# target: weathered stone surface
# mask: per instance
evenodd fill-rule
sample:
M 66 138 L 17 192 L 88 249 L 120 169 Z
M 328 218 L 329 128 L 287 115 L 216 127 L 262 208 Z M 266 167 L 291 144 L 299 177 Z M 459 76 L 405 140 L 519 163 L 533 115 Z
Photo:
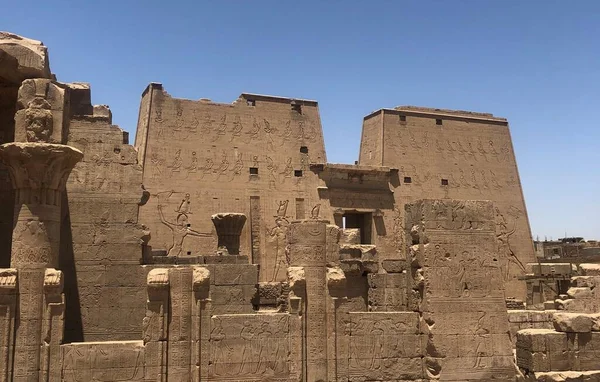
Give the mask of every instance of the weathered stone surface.
M 600 276 L 600 264 L 580 264 L 579 267 L 580 271 L 583 276 Z
M 40 42 L 0 33 L 0 117 L 4 142 L 17 141 L 0 147 L 0 155 L 9 157 L 8 172 L 0 179 L 1 197 L 18 208 L 0 208 L 0 230 L 12 230 L 12 252 L 2 246 L 0 265 L 16 267 L 0 273 L 0 380 L 88 381 L 141 380 L 363 381 L 508 380 L 515 376 L 510 341 L 517 342 L 516 330 L 551 326 L 548 312 L 506 313 L 505 296 L 524 299 L 525 287 L 516 278 L 529 270 L 522 264 L 532 260 L 531 239 L 506 120 L 483 114 L 408 107 L 381 110 L 364 119 L 359 165 L 327 164 L 317 101 L 243 93 L 233 104 L 183 100 L 169 96 L 159 84 L 151 84 L 142 95 L 135 145 L 129 145 L 129 134 L 112 123 L 112 113 L 108 105 L 93 105 L 88 83 L 59 83 L 49 72 L 46 49 Z M 592 316 L 591 332 L 531 334 L 522 338 L 516 355 L 533 370 L 598 368 L 598 317 Z M 585 274 L 556 305 L 567 310 L 598 307 L 596 280 Z M 561 264 L 531 269 L 544 277 L 567 271 Z M 8 190 L 9 179 L 16 185 L 15 198 Z M 9 242 L 11 236 L 1 232 L 0 241 Z M 439 199 L 413 203 L 423 196 Z M 61 160 L 42 160 L 57 153 Z M 469 199 L 490 199 L 497 204 Z
M 341 231 L 340 244 L 343 245 L 355 245 L 360 244 L 361 239 L 360 238 L 360 229 L 356 228 L 347 228 L 339 230 Z
M 588 314 L 574 313 L 553 313 L 553 320 L 554 326 L 556 330 L 561 332 L 578 333 L 586 333 L 592 331 L 593 322 L 593 316 Z
M 2 78 L 6 79 L 17 85 L 25 79 L 32 78 L 52 78 L 49 65 L 47 49 L 42 42 L 23 37 L 7 32 L 0 32 L 0 53 L 3 63 L 8 61 L 9 68 L 4 68 L 0 64 L 0 69 L 2 72 Z

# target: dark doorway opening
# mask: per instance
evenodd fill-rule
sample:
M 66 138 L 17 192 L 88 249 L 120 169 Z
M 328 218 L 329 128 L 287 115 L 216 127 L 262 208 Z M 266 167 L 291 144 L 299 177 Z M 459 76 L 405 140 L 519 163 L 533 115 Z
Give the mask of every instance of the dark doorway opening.
M 361 244 L 372 244 L 372 213 L 347 212 L 343 214 L 342 220 L 343 228 L 358 228 L 360 231 Z

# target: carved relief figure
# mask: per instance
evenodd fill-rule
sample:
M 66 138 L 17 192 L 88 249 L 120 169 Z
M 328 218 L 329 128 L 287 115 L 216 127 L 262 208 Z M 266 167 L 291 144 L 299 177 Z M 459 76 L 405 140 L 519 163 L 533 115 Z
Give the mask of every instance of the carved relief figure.
M 184 124 L 183 112 L 183 108 L 180 102 L 176 102 L 175 106 L 176 110 L 176 115 L 175 122 L 174 131 L 180 131 Z
M 53 119 L 51 110 L 51 106 L 48 101 L 42 98 L 35 98 L 29 103 L 25 112 L 26 136 L 28 142 L 49 142 L 53 131 Z
M 273 147 L 274 142 L 272 134 L 274 134 L 276 130 L 276 129 L 271 127 L 270 123 L 265 119 L 264 120 L 264 130 L 266 134 L 267 139 L 266 140 L 266 146 L 267 150 L 272 151 L 274 150 L 274 145 Z
M 188 176 L 191 173 L 196 173 L 198 169 L 198 159 L 195 151 L 193 151 L 191 155 L 191 162 L 189 166 L 187 168 L 188 172 Z
M 284 170 L 280 173 L 280 174 L 284 176 L 284 178 L 289 178 L 292 176 L 294 169 L 293 171 L 292 158 L 290 157 L 288 157 L 286 161 Z
M 523 275 L 526 272 L 525 267 L 522 262 L 518 259 L 513 250 L 510 243 L 510 237 L 515 233 L 518 216 L 513 221 L 512 228 L 509 229 L 507 222 L 504 216 L 496 206 L 496 234 L 498 249 L 498 253 L 501 259 L 502 271 L 503 277 L 505 282 L 508 281 L 510 273 L 511 266 L 516 266 Z
M 244 164 L 242 158 L 242 154 L 238 154 L 236 161 L 233 168 L 232 169 L 232 179 L 231 177 L 232 181 L 234 177 L 242 174 Z
M 186 193 L 184 198 L 175 212 L 179 214 L 185 214 L 186 216 L 191 213 L 191 207 L 190 194 Z
M 482 139 L 478 139 L 477 142 L 477 149 L 480 155 L 484 158 L 486 162 L 489 162 L 487 155 L 488 153 L 485 149 L 481 140 Z
M 257 139 L 259 135 L 261 128 L 260 124 L 254 117 L 252 129 L 245 134 L 248 134 L 250 138 L 250 140 Z
M 269 156 L 266 156 L 267 168 L 269 172 L 269 188 L 272 189 L 276 189 L 277 179 L 277 178 L 275 174 L 277 167 Z
M 283 130 L 282 137 L 284 141 L 286 141 L 290 139 L 292 135 L 291 121 L 288 120 L 285 125 L 285 129 Z
M 229 141 L 233 141 L 235 137 L 240 137 L 243 129 L 243 125 L 242 124 L 240 116 L 236 116 L 233 123 L 233 127 L 231 131 L 232 135 Z
M 203 168 L 202 167 L 203 171 L 201 177 L 202 180 L 206 174 L 211 174 L 213 171 L 214 164 L 214 160 L 210 157 L 206 157 L 208 158 L 205 158 L 205 162 Z
M 180 172 L 181 166 L 182 168 L 183 161 L 181 157 L 181 149 L 178 149 L 175 154 L 175 156 L 172 163 L 169 167 L 170 168 L 172 172 Z
M 152 153 L 150 158 L 152 165 L 152 175 L 151 175 L 153 179 L 158 179 L 161 177 L 162 173 L 162 167 L 164 163 L 164 161 L 160 159 L 157 153 Z
M 211 134 L 212 130 L 212 119 L 210 114 L 206 113 L 204 116 L 201 127 L 202 133 L 207 136 Z
M 214 138 L 214 140 L 217 140 L 222 136 L 226 134 L 227 126 L 227 116 L 225 113 L 221 118 L 221 120 L 218 128 L 217 129 L 217 134 Z
M 209 364 L 212 368 L 212 375 L 217 376 L 224 374 L 222 369 L 228 360 L 228 355 L 231 351 L 231 350 L 225 340 L 226 336 L 225 331 L 222 326 L 221 320 L 216 320 L 216 326 L 212 329 L 210 335 L 211 347 L 211 358 Z
M 183 251 L 183 244 L 184 240 L 187 236 L 204 237 L 211 237 L 211 233 L 201 233 L 190 228 L 188 221 L 188 217 L 186 213 L 178 213 L 174 223 L 165 219 L 160 201 L 158 205 L 158 210 L 161 223 L 169 227 L 172 232 L 173 238 L 173 242 L 167 253 L 168 256 L 180 256 Z
M 275 226 L 267 231 L 269 246 L 272 250 L 275 256 L 272 274 L 270 281 L 277 281 L 281 271 L 284 274 L 287 268 L 286 247 L 286 236 L 289 226 L 288 220 L 284 217 L 278 217 L 275 218 Z
M 474 331 L 475 338 L 477 343 L 475 352 L 476 354 L 476 359 L 473 368 L 479 369 L 488 367 L 485 356 L 491 354 L 489 353 L 490 331 L 487 326 L 486 318 L 487 314 L 486 312 L 480 312 L 481 315 L 478 320 L 477 325 Z
M 217 180 L 219 180 L 220 176 L 225 174 L 227 170 L 229 167 L 229 162 L 227 158 L 227 154 L 223 149 L 222 156 L 222 160 L 219 166 L 216 171 L 217 173 Z

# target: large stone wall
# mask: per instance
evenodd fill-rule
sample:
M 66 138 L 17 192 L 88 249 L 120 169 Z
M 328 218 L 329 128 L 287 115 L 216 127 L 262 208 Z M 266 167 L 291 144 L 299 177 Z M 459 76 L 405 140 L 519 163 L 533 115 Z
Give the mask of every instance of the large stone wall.
M 319 183 L 318 177 L 310 171 L 310 163 L 324 163 L 326 158 L 317 102 L 311 101 L 245 94 L 232 104 L 220 104 L 205 100 L 195 101 L 172 98 L 157 84 L 152 84 L 143 94 L 136 141 L 140 162 L 144 166 L 143 185 L 152 194 L 148 204 L 140 209 L 140 220 L 152 229 L 152 250 L 166 250 L 170 256 L 204 255 L 216 246 L 216 238 L 209 217 L 213 214 L 225 211 L 245 213 L 250 220 L 243 233 L 241 250 L 261 266 L 261 281 L 285 280 L 285 233 L 291 220 L 305 217 L 319 201 L 316 189 Z
M 534 253 L 528 219 L 507 120 L 487 114 L 409 107 L 400 107 L 393 110 L 383 109 L 365 117 L 363 129 L 371 134 L 383 137 L 380 141 L 366 137 L 364 131 L 359 164 L 379 165 L 398 169 L 399 184 L 394 193 L 398 214 L 402 216 L 403 204 L 421 198 L 443 198 L 492 200 L 495 205 L 496 234 L 498 249 L 508 296 L 524 298 L 526 293 L 524 284 L 516 282 L 518 276 L 525 273 L 525 264 L 534 260 Z M 379 252 L 392 258 L 398 255 L 389 241 L 378 240 Z M 394 226 L 394 213 L 384 215 L 386 227 Z M 368 158 L 378 158 L 378 151 L 383 151 L 378 162 Z
M 65 270 L 67 307 L 66 335 L 67 341 L 130 340 L 139 338 L 139 322 L 145 314 L 145 271 L 139 266 L 142 259 L 142 245 L 148 234 L 138 222 L 138 207 L 143 202 L 142 177 L 142 168 L 137 161 L 137 153 L 134 147 L 128 144 L 128 134 L 112 123 L 110 111 L 107 106 L 92 106 L 89 86 L 82 84 L 70 84 L 73 114 L 69 123 L 68 144 L 82 151 L 84 155 L 83 160 L 74 168 L 67 184 L 68 208 L 64 213 L 69 217 L 63 224 L 61 255 L 61 268 Z

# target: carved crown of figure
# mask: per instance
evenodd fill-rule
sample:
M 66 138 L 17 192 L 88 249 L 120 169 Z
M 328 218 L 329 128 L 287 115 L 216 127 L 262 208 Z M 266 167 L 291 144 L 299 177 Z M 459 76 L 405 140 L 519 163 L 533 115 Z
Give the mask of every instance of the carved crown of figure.
M 26 136 L 28 142 L 49 142 L 53 131 L 53 117 L 50 103 L 45 99 L 37 97 L 30 102 L 25 112 Z

